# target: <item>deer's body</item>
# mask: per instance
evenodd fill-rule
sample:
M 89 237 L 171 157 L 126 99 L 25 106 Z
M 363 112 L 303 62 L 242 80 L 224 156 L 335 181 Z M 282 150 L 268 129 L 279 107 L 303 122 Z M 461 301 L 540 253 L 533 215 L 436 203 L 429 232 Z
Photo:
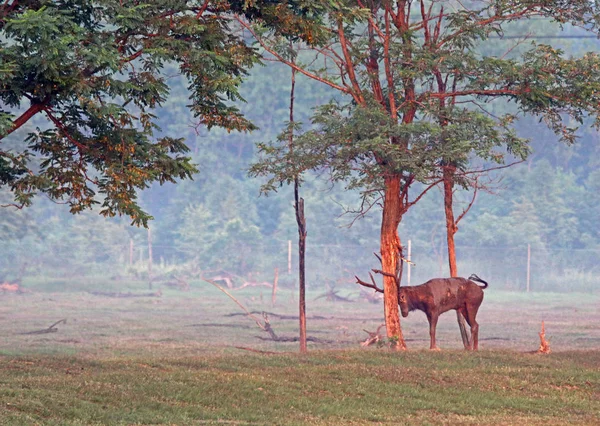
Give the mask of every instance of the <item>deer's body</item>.
M 400 287 L 399 294 L 399 303 L 401 311 L 403 317 L 407 317 L 409 312 L 413 310 L 421 310 L 426 314 L 430 327 L 430 349 L 437 350 L 435 335 L 439 315 L 450 310 L 456 310 L 462 314 L 471 328 L 472 342 L 472 350 L 478 350 L 478 324 L 475 319 L 484 296 L 483 289 L 487 288 L 488 284 L 473 274 L 469 279 L 461 278 L 436 278 L 418 286 Z M 485 285 L 480 286 L 473 281 L 479 281 Z

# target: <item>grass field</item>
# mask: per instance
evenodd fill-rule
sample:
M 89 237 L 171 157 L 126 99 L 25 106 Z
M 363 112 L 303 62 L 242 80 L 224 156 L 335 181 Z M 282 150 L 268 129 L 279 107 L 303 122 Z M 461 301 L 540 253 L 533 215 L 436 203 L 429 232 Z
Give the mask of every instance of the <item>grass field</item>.
M 429 353 L 427 323 L 423 313 L 414 312 L 401 322 L 410 351 L 401 354 L 377 347 L 361 348 L 358 343 L 368 336 L 363 330 L 374 331 L 383 321 L 382 306 L 358 300 L 356 289 L 349 287 L 341 293 L 355 297 L 353 303 L 328 301 L 319 291 L 308 292 L 308 335 L 318 340 L 309 344 L 309 355 L 297 355 L 298 343 L 273 342 L 230 298 L 208 284 L 194 283 L 189 293 L 165 289 L 161 297 L 117 298 L 93 295 L 85 290 L 146 292 L 141 283 L 117 284 L 100 280 L 74 283 L 75 291 L 57 291 L 64 287 L 31 287 L 31 293 L 0 295 L 0 425 L 151 424 L 266 424 L 456 424 L 555 425 L 563 424 L 600 425 L 600 296 L 587 294 L 511 293 L 488 290 L 479 315 L 481 352 L 464 353 L 453 312 L 442 316 L 437 330 L 441 353 Z M 232 294 L 250 310 L 270 312 L 270 322 L 278 336 L 294 337 L 297 333 L 296 300 L 292 289 L 281 289 L 273 306 L 269 289 L 247 288 Z M 543 319 L 553 352 L 549 355 L 531 355 L 539 345 L 538 333 Z M 45 329 L 60 319 L 56 333 L 24 334 Z M 253 353 L 264 350 L 278 354 Z

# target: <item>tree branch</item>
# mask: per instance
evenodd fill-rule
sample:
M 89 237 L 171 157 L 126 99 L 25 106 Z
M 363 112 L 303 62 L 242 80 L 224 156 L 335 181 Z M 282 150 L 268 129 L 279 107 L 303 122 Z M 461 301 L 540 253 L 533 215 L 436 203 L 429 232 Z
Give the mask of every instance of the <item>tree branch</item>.
M 477 183 L 478 179 L 476 177 L 475 182 L 474 191 L 473 196 L 469 204 L 458 217 L 455 221 L 454 225 L 457 226 L 462 219 L 468 212 L 474 204 L 477 195 L 478 189 Z
M 450 34 L 439 42 L 436 47 L 441 48 L 445 44 L 451 41 L 455 38 L 469 31 L 474 28 L 479 27 L 484 27 L 497 22 L 504 22 L 514 20 L 520 18 L 541 15 L 541 13 L 533 10 L 536 5 L 531 5 L 523 10 L 507 15 L 494 15 L 489 18 L 481 20 L 474 22 L 472 26 L 467 28 L 462 28 L 451 34 Z
M 283 63 L 304 75 L 314 80 L 318 81 L 347 94 L 352 94 L 352 90 L 346 87 L 337 84 L 321 77 L 289 61 L 284 58 L 265 43 L 263 39 L 258 36 L 251 26 L 238 17 L 236 19 L 245 29 L 249 31 L 254 38 L 265 50 L 276 58 L 279 62 Z
M 121 59 L 121 63 L 122 65 L 130 62 L 134 60 L 143 54 L 144 50 L 143 48 L 126 58 Z
M 522 90 L 500 89 L 474 89 L 458 91 L 447 92 L 441 93 L 431 93 L 433 92 L 424 93 L 419 97 L 419 101 L 421 102 L 428 97 L 440 99 L 441 98 L 457 97 L 462 96 L 503 96 L 501 95 L 510 96 L 515 96 L 530 92 L 532 90 L 529 88 L 525 88 Z
M 19 204 L 21 205 L 13 203 L 8 203 L 10 204 L 4 204 L 0 205 L 1 208 L 4 208 L 13 207 L 19 210 L 21 210 L 25 207 L 25 203 Z
M 430 5 L 429 12 L 429 17 L 425 9 L 424 0 L 420 0 L 420 11 L 423 24 L 424 36 L 424 42 L 425 46 L 430 46 L 432 42 L 429 26 L 428 18 L 429 18 L 431 13 L 431 9 L 433 6 L 433 1 Z
M 356 276 L 355 277 L 356 280 L 359 285 L 376 290 L 377 292 L 384 293 L 384 290 L 378 287 L 375 282 L 373 275 L 369 272 L 369 276 L 371 277 L 372 283 L 373 284 L 370 284 L 366 282 L 361 280 Z
M 396 274 L 386 272 L 382 270 L 376 269 L 372 269 L 372 272 L 383 275 L 384 276 L 391 277 L 395 279 L 397 279 L 398 278 Z
M 492 171 L 500 170 L 511 167 L 517 164 L 522 163 L 526 160 L 520 160 L 511 163 L 493 167 L 485 169 L 468 171 L 464 172 L 457 173 L 457 175 L 462 176 L 464 176 L 476 174 L 483 174 Z M 434 184 L 440 183 L 440 181 L 439 181 Z
M 209 4 L 209 0 L 205 0 L 205 1 L 200 9 L 196 15 L 196 19 L 199 19 L 203 15 L 207 8 Z
M 406 203 L 406 209 L 410 208 L 412 206 L 418 202 L 431 188 L 436 187 L 439 183 L 443 182 L 443 179 L 438 179 L 432 183 L 425 189 L 412 201 Z
M 50 99 L 48 99 L 38 103 L 34 103 L 20 116 L 15 120 L 12 127 L 4 134 L 0 136 L 0 140 L 17 130 L 21 127 L 35 115 L 43 110 Z
M 49 108 L 45 107 L 43 110 L 51 120 L 63 134 L 68 140 L 81 150 L 85 151 L 89 149 L 87 147 L 76 140 L 69 134 L 65 128 L 63 123 L 54 116 Z
M 365 104 L 365 100 L 362 94 L 355 72 L 353 63 L 348 48 L 344 30 L 343 27 L 343 22 L 340 18 L 338 21 L 338 35 L 340 39 L 340 43 L 343 55 L 345 60 L 346 66 L 346 70 L 354 91 L 353 96 L 358 104 L 363 105 Z
M 390 55 L 390 12 L 389 7 L 386 7 L 384 14 L 387 37 L 384 37 L 384 66 L 388 89 L 388 99 L 390 112 L 390 116 L 394 119 L 397 119 L 398 112 L 397 109 L 395 95 L 395 89 L 393 69 L 391 64 Z

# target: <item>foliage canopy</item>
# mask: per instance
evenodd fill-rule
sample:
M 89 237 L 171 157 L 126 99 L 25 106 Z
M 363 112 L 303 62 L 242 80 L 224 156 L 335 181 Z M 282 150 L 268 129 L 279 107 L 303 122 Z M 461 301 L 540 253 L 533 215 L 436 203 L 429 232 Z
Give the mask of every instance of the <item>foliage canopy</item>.
M 405 187 L 416 181 L 431 182 L 444 161 L 453 163 L 465 172 L 473 155 L 487 161 L 504 162 L 507 156 L 499 148 L 518 158 L 525 158 L 529 151 L 527 139 L 517 137 L 513 124 L 522 115 L 534 115 L 544 122 L 565 142 L 572 143 L 577 139 L 577 126 L 590 114 L 596 117 L 595 126 L 600 125 L 600 55 L 591 51 L 578 58 L 566 57 L 563 51 L 550 45 L 527 41 L 527 35 L 517 42 L 531 45 L 521 55 L 511 54 L 511 47 L 501 56 L 486 56 L 484 46 L 505 33 L 507 27 L 521 20 L 542 17 L 597 33 L 599 10 L 592 3 L 584 1 L 568 2 L 442 2 L 360 2 L 330 2 L 321 6 L 323 15 L 311 31 L 328 37 L 314 38 L 314 45 L 299 45 L 298 51 L 291 51 L 281 40 L 258 25 L 248 25 L 263 49 L 280 61 L 296 68 L 306 76 L 329 86 L 342 95 L 317 109 L 312 122 L 313 128 L 298 138 L 293 151 L 289 152 L 285 143 L 259 144 L 264 158 L 253 167 L 253 174 L 271 176 L 264 190 L 274 190 L 278 183 L 286 182 L 300 170 L 324 168 L 330 171 L 333 179 L 348 182 L 350 187 L 383 190 L 383 177 L 390 174 L 402 174 Z M 494 99 L 503 99 L 516 105 L 497 116 Z M 303 61 L 291 61 L 300 52 Z
M 230 27 L 230 2 L 160 1 L 47 1 L 26 2 L 14 0 L 0 4 L 0 181 L 0 185 L 9 187 L 14 195 L 13 205 L 20 207 L 31 204 L 34 195 L 41 192 L 56 201 L 69 204 L 72 212 L 78 212 L 98 203 L 97 194 L 103 197 L 101 214 L 108 216 L 127 213 L 136 224 L 146 224 L 150 216 L 141 209 L 136 200 L 136 190 L 146 188 L 153 181 L 163 182 L 190 178 L 197 168 L 187 155 L 188 149 L 183 139 L 162 134 L 153 111 L 165 101 L 170 92 L 167 82 L 171 69 L 184 75 L 189 83 L 189 105 L 199 124 L 209 127 L 218 126 L 233 130 L 248 130 L 254 128 L 230 102 L 242 100 L 237 89 L 248 67 L 257 62 L 257 55 Z M 28 135 L 13 133 L 24 125 Z M 38 115 L 47 120 L 31 120 Z

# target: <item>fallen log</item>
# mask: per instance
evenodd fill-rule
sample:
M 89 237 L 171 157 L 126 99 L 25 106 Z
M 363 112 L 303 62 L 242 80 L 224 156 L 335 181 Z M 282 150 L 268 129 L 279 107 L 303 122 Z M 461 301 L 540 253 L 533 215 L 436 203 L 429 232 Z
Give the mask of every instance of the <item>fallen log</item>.
M 373 318 L 351 317 L 340 317 L 328 316 L 314 315 L 307 317 L 307 319 L 316 320 L 329 320 L 352 321 L 359 321 L 363 322 L 370 321 L 378 321 L 383 318 Z M 275 317 L 282 320 L 298 320 L 300 316 L 296 315 L 287 315 L 264 311 L 252 311 L 249 313 L 256 314 L 262 314 L 263 312 L 270 316 Z M 223 315 L 227 317 L 246 315 L 242 313 L 231 313 L 227 314 Z
M 111 292 L 91 291 L 87 292 L 93 295 L 107 297 L 120 298 L 143 297 L 161 297 L 162 293 L 160 289 L 155 292 L 143 293 L 135 293 L 129 292 L 125 293 L 119 292 Z
M 273 284 L 270 283 L 265 281 L 261 282 L 254 282 L 246 281 L 248 282 L 244 282 L 241 286 L 235 288 L 231 288 L 231 290 L 237 291 L 238 290 L 249 287 L 257 287 L 261 286 L 271 288 L 273 288 Z
M 258 314 L 262 315 L 263 313 L 283 320 L 298 320 L 300 316 L 296 315 L 285 315 L 271 312 L 263 311 L 257 311 L 255 310 L 250 312 L 252 314 Z M 330 319 L 334 319 L 326 317 L 316 315 L 308 318 L 309 319 L 323 319 L 321 320 Z M 247 315 L 242 313 L 230 313 L 223 316 L 229 317 Z
M 49 326 L 48 328 L 40 330 L 37 330 L 29 332 L 19 333 L 22 335 L 31 335 L 44 334 L 57 332 L 58 330 L 59 329 L 55 328 L 57 324 L 64 323 L 66 324 L 66 319 L 62 319 L 58 321 Z
M 269 338 L 262 336 L 254 336 L 257 338 L 264 341 L 287 342 L 299 342 L 299 337 L 295 336 L 296 337 L 287 337 L 277 336 Z M 307 342 L 311 342 L 327 344 L 331 344 L 336 342 L 330 340 L 320 339 L 316 337 L 306 337 Z
M 367 330 L 362 330 L 369 334 L 369 336 L 365 341 L 361 342 L 361 344 L 360 345 L 364 347 L 372 345 L 384 341 L 384 336 L 380 334 L 380 332 L 381 328 L 385 327 L 385 324 L 381 324 L 374 333 Z
M 323 294 L 322 294 L 314 299 L 315 301 L 322 298 L 326 298 L 327 301 L 338 302 L 352 302 L 352 300 L 347 297 L 341 296 L 338 294 L 340 290 L 330 290 Z

